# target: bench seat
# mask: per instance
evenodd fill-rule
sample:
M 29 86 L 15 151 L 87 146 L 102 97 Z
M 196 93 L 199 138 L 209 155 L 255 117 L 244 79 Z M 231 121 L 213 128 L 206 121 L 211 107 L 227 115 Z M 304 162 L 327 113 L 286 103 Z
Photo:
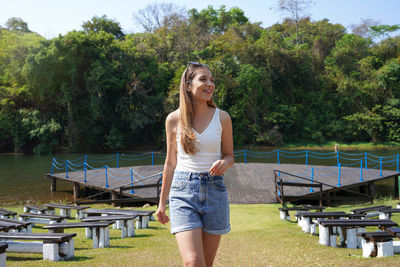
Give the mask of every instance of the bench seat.
M 331 219 L 346 218 L 344 217 L 351 218 L 361 218 L 365 216 L 361 214 L 348 214 L 343 211 L 332 211 L 330 212 L 307 212 L 296 214 L 297 219 L 298 217 L 299 226 L 301 226 L 303 231 L 306 233 L 316 234 L 316 227 L 313 223 L 313 219 L 321 220 L 322 219 Z
M 110 247 L 110 241 L 109 226 L 115 223 L 115 221 L 108 221 L 106 222 L 88 222 L 66 223 L 57 223 L 49 225 L 43 227 L 43 229 L 48 229 L 50 233 L 63 233 L 64 229 L 81 228 L 86 228 L 86 237 L 92 239 L 93 239 L 93 248 L 101 248 Z
M 49 210 L 50 214 L 54 214 L 55 216 L 55 209 L 60 209 L 60 215 L 66 216 L 69 218 L 71 218 L 71 210 L 76 210 L 76 219 L 80 219 L 83 218 L 82 210 L 88 209 L 90 207 L 88 206 L 67 205 L 54 203 L 50 203 L 48 204 L 44 204 L 45 207 Z
M 19 220 L 21 221 L 30 222 L 34 224 L 36 223 L 41 224 L 48 224 L 57 223 L 66 222 L 67 217 L 65 216 L 53 215 L 43 214 L 25 213 L 19 215 Z
M 43 259 L 45 260 L 56 261 L 69 259 L 74 257 L 74 242 L 73 238 L 77 235 L 74 233 L 0 233 L 0 245 L 9 245 L 5 252 L 22 253 L 36 253 L 43 254 Z M 23 240 L 23 242 L 19 241 L 14 240 Z
M 139 215 L 109 215 L 105 216 L 92 216 L 85 218 L 81 219 L 82 222 L 90 222 L 111 221 L 116 221 L 116 224 L 120 223 L 119 224 L 116 228 L 121 229 L 121 238 L 130 237 L 134 237 L 135 233 L 134 220 Z

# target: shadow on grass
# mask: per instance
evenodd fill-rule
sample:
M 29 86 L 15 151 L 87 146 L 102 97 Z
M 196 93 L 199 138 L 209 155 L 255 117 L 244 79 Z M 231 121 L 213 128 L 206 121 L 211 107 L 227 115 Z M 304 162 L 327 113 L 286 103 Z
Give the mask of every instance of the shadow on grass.
M 147 229 L 162 230 L 167 230 L 167 228 L 165 227 L 160 227 L 151 226 L 147 227 Z
M 7 261 L 17 261 L 15 262 L 22 261 L 41 261 L 44 259 L 41 257 L 25 257 L 11 256 L 7 255 Z M 82 261 L 94 259 L 92 257 L 80 256 L 74 256 L 76 257 L 69 259 L 64 261 Z
M 119 248 L 117 249 L 121 248 L 125 248 L 129 249 L 130 248 L 134 248 L 134 246 L 120 245 L 112 245 L 111 248 Z

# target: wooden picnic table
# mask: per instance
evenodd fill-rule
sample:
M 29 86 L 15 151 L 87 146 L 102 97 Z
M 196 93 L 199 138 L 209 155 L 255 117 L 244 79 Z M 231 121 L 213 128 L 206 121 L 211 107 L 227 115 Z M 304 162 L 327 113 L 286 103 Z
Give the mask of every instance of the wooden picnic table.
M 318 206 L 304 205 L 305 206 L 289 207 L 284 207 L 278 208 L 280 211 L 280 218 L 283 220 L 289 220 L 290 222 L 290 218 L 289 211 L 296 211 L 296 216 L 301 213 L 306 212 L 312 210 L 318 210 L 316 211 L 321 212 L 327 207 L 322 206 Z
M 333 219 L 329 220 L 319 220 L 319 236 L 320 244 L 330 246 L 336 246 L 336 234 L 333 228 L 340 227 L 342 235 L 341 238 L 341 246 L 345 246 L 346 243 L 347 248 L 356 248 L 361 245 L 361 239 L 357 239 L 357 228 L 360 229 L 359 232 L 365 232 L 365 227 L 370 226 L 376 226 L 380 228 L 378 229 L 384 230 L 389 227 L 395 226 L 399 225 L 391 220 L 373 219 Z
M 47 207 L 43 207 L 38 205 L 27 204 L 29 205 L 24 205 L 24 212 L 27 213 L 33 213 L 42 214 L 46 214 L 48 210 Z
M 352 209 L 351 212 L 356 213 L 363 214 L 367 213 L 371 211 L 380 211 L 385 209 L 389 209 L 393 207 L 391 206 L 384 205 L 380 205 L 378 206 L 368 207 L 364 208 Z
M 48 225 L 43 227 L 43 229 L 48 229 L 50 233 L 63 233 L 64 229 L 79 228 L 87 228 L 86 235 L 87 238 L 93 239 L 93 248 L 101 248 L 110 247 L 110 241 L 109 226 L 115 223 L 115 221 L 108 221 L 106 222 L 88 222 L 66 223 L 57 223 Z
M 386 232 L 379 231 L 377 232 L 371 232 L 357 233 L 357 236 L 360 236 L 362 239 L 362 243 L 363 257 L 374 257 L 379 256 L 377 257 L 388 256 L 392 255 L 394 254 L 390 251 L 393 251 L 393 243 L 385 244 L 382 243 L 391 242 L 393 239 L 393 235 L 386 231 Z M 390 249 L 388 251 L 384 251 L 384 245 Z
M 23 213 L 25 214 L 20 214 L 19 217 L 20 221 L 26 221 L 34 223 L 44 224 L 48 224 L 57 223 L 66 222 L 67 217 L 66 216 L 54 215 L 41 214 L 27 213 Z
M 27 222 L 10 219 L 2 218 L 0 218 L 0 226 L 8 227 L 12 227 L 7 230 L 12 229 L 16 229 L 16 230 L 24 232 L 24 231 L 29 232 L 31 232 L 31 222 Z
M 66 216 L 69 218 L 71 218 L 71 210 L 76 210 L 76 218 L 78 219 L 83 218 L 82 210 L 84 210 L 90 208 L 89 206 L 85 206 L 69 205 L 59 204 L 55 203 L 52 203 L 48 204 L 44 204 L 44 206 L 48 208 L 50 214 L 56 214 L 55 211 L 55 209 L 60 209 L 60 215 Z
M 7 244 L 8 246 L 5 252 L 22 253 L 36 253 L 43 254 L 43 260 L 58 261 L 62 259 L 69 259 L 74 257 L 74 242 L 73 238 L 77 235 L 74 233 L 0 233 L 0 245 Z M 22 241 L 16 241 L 14 240 L 24 240 Z M 36 242 L 41 241 L 43 242 Z
M 105 216 L 92 216 L 85 218 L 81 219 L 82 222 L 89 222 L 110 221 L 114 221 L 119 222 L 119 225 L 115 228 L 121 229 L 121 238 L 130 237 L 134 237 L 135 233 L 134 220 L 138 215 L 109 215 Z
M 140 218 L 139 219 L 136 223 L 136 228 L 138 229 L 147 228 L 150 217 L 156 211 L 140 210 L 118 209 L 88 209 L 81 212 L 84 213 L 82 214 L 91 216 L 92 215 L 135 215 Z
M 16 218 L 17 212 L 11 211 L 6 209 L 0 208 L 0 217 L 5 218 L 17 219 Z

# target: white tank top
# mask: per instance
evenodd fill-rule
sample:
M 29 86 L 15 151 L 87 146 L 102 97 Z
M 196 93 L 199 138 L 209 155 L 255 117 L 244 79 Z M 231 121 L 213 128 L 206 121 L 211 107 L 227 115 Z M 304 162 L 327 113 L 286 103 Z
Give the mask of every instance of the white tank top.
M 199 133 L 193 129 L 197 139 L 196 146 L 198 152 L 194 154 L 187 154 L 183 149 L 180 140 L 179 125 L 177 132 L 177 164 L 175 169 L 178 171 L 199 172 L 208 172 L 214 162 L 221 159 L 221 144 L 222 126 L 220 122 L 219 110 L 217 107 L 212 118 L 207 128 L 201 133 Z

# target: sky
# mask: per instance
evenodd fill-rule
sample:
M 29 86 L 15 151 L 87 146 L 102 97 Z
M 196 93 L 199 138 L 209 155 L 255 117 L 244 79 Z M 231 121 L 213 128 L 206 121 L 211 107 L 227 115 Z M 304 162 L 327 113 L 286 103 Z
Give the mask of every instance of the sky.
M 225 4 L 227 11 L 232 7 L 237 7 L 243 10 L 251 22 L 262 22 L 262 27 L 268 27 L 283 20 L 283 16 L 273 8 L 277 5 L 277 0 L 236 0 L 226 1 L 214 0 L 204 1 L 182 0 L 148 1 L 144 0 L 0 0 L 0 25 L 4 26 L 9 17 L 19 17 L 28 23 L 29 29 L 49 39 L 73 30 L 80 30 L 82 24 L 95 16 L 105 15 L 109 18 L 119 22 L 124 32 L 129 33 L 140 32 L 144 30 L 134 20 L 133 13 L 151 4 L 164 2 L 175 4 L 188 10 L 194 8 L 200 10 L 212 5 L 215 9 Z M 348 28 L 352 24 L 359 24 L 362 19 L 370 18 L 382 24 L 400 24 L 400 0 L 314 0 L 314 3 L 308 11 L 308 13 L 314 21 L 327 18 L 331 23 L 339 23 Z

